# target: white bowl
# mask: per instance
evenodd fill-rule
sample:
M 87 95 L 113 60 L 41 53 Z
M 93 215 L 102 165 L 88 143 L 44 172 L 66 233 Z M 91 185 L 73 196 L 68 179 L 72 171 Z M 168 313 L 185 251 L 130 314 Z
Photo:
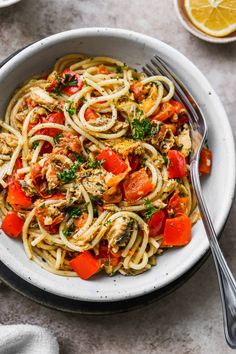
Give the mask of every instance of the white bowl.
M 0 8 L 7 7 L 21 1 L 22 0 L 0 0 Z
M 207 34 L 202 31 L 192 24 L 192 23 L 188 16 L 184 6 L 184 0 L 174 0 L 174 4 L 175 10 L 179 19 L 181 23 L 185 28 L 187 30 L 192 34 L 197 37 L 205 41 L 212 43 L 222 43 L 220 44 L 228 43 L 236 41 L 236 31 L 224 37 L 214 37 Z
M 0 69 L 0 116 L 3 116 L 7 104 L 14 90 L 30 77 L 41 72 L 50 71 L 56 59 L 68 53 L 81 52 L 92 56 L 97 55 L 108 55 L 119 59 L 140 70 L 142 65 L 150 60 L 154 54 L 158 54 L 171 65 L 176 73 L 186 84 L 200 105 L 206 117 L 209 128 L 209 144 L 213 152 L 213 169 L 210 177 L 204 180 L 204 192 L 217 234 L 221 231 L 226 221 L 231 205 L 234 194 L 235 180 L 235 157 L 233 135 L 224 109 L 218 97 L 202 73 L 184 56 L 179 52 L 161 41 L 138 33 L 119 29 L 97 28 L 88 28 L 69 31 L 54 35 L 31 45 L 15 56 Z M 126 277 L 119 275 L 110 277 L 100 274 L 85 282 L 79 278 L 61 277 L 47 272 L 26 257 L 20 240 L 12 240 L 1 232 L 0 239 L 0 260 L 20 277 L 40 288 L 64 297 L 87 301 L 110 301 L 121 300 L 142 295 L 165 286 L 178 278 L 193 266 L 205 253 L 209 247 L 206 235 L 201 221 L 194 226 L 192 241 L 183 248 L 170 250 L 157 259 L 157 265 L 145 273 L 134 277 Z

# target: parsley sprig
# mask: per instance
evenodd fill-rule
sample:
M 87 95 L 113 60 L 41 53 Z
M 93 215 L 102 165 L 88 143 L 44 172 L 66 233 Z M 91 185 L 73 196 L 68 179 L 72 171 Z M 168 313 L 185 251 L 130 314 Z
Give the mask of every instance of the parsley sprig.
M 74 232 L 76 228 L 75 224 L 72 224 L 71 226 L 63 230 L 63 232 L 64 236 L 68 237 L 69 236 Z
M 149 199 L 147 198 L 145 201 L 146 211 L 144 215 L 146 219 L 150 219 L 154 213 L 158 211 L 158 209 L 152 205 Z
M 136 118 L 132 121 L 132 127 L 133 133 L 132 135 L 134 140 L 142 140 L 145 138 L 150 138 L 150 137 L 158 132 L 158 127 L 153 127 L 148 119 L 145 118 L 141 120 L 140 120 Z
M 94 160 L 96 161 L 91 161 L 88 163 L 88 167 L 93 169 L 100 168 L 101 168 L 104 163 L 105 163 L 105 159 L 100 160 L 102 161 Z
M 68 169 L 61 172 L 58 172 L 57 175 L 58 180 L 62 182 L 63 184 L 68 183 L 75 179 L 77 170 L 79 165 L 78 163 L 75 163 Z
M 65 74 L 65 77 L 63 78 L 59 76 L 57 78 L 57 83 L 53 90 L 53 92 L 57 95 L 61 95 L 62 91 L 67 87 L 76 86 L 78 86 L 78 81 L 76 77 L 76 75 Z

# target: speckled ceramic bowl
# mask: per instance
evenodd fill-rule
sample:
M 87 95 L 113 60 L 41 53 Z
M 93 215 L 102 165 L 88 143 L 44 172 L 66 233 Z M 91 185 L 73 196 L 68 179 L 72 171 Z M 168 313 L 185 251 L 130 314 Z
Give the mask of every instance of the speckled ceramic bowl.
M 97 55 L 108 55 L 117 58 L 138 69 L 156 53 L 169 63 L 191 91 L 201 107 L 206 117 L 209 128 L 209 144 L 213 152 L 213 169 L 210 177 L 203 181 L 203 189 L 215 227 L 217 233 L 219 234 L 228 216 L 234 194 L 235 178 L 235 157 L 233 135 L 225 111 L 218 97 L 202 73 L 184 56 L 175 49 L 156 39 L 141 34 L 119 29 L 95 28 L 73 30 L 57 34 L 30 45 L 7 62 L 0 70 L 0 116 L 4 115 L 5 108 L 14 90 L 30 77 L 36 74 L 51 70 L 56 58 L 71 52 L 81 52 L 92 56 Z M 126 277 L 119 275 L 110 278 L 100 273 L 87 282 L 77 278 L 60 277 L 47 272 L 26 257 L 21 241 L 8 238 L 1 231 L 0 240 L 0 260 L 17 275 L 39 288 L 63 297 L 86 301 L 114 301 L 128 299 L 146 294 L 172 283 L 191 268 L 208 250 L 208 242 L 201 220 L 193 227 L 193 235 L 191 243 L 182 248 L 168 251 L 158 259 L 157 265 L 144 274 L 133 277 Z

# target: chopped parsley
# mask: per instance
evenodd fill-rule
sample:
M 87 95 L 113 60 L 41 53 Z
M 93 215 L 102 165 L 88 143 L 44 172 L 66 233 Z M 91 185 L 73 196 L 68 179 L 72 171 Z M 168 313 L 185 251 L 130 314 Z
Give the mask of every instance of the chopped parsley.
M 70 115 L 74 115 L 76 112 L 76 108 L 73 106 L 71 106 L 67 109 L 66 110 Z
M 78 154 L 78 153 L 75 152 L 74 154 L 74 158 L 75 157 L 78 164 L 79 165 L 80 165 L 86 162 L 86 159 Z
M 136 118 L 132 121 L 131 125 L 132 124 L 133 133 L 132 135 L 133 139 L 138 140 L 143 140 L 144 138 L 148 138 L 157 133 L 158 129 L 157 127 L 153 127 L 148 119 L 145 118 L 145 119 L 140 120 Z
M 65 74 L 65 76 L 66 77 L 62 78 L 59 76 L 58 75 L 57 82 L 57 83 L 53 90 L 53 92 L 57 95 L 61 95 L 62 91 L 67 87 L 76 86 L 78 86 L 78 81 L 76 77 L 76 75 Z
M 105 159 L 100 160 L 102 161 L 94 160 L 96 161 L 91 161 L 88 163 L 88 167 L 93 169 L 100 168 L 101 168 L 104 163 L 105 163 Z
M 78 206 L 79 207 L 72 207 L 68 208 L 68 210 L 67 211 L 70 218 L 77 218 L 81 216 L 83 212 L 87 211 L 87 209 L 89 202 Z
M 63 137 L 63 133 L 60 133 L 56 135 L 53 139 L 54 143 L 57 144 L 58 144 L 61 137 Z
M 108 219 L 103 225 L 106 227 L 107 226 L 110 224 L 111 224 L 111 220 Z
M 145 201 L 146 211 L 144 215 L 146 219 L 150 219 L 155 212 L 159 210 L 158 209 L 152 205 L 149 199 L 147 198 Z
M 68 183 L 75 179 L 77 170 L 79 165 L 77 164 L 79 163 L 76 163 L 73 165 L 68 169 L 61 172 L 57 173 L 57 176 L 58 180 L 65 184 L 66 183 Z
M 38 141 L 34 141 L 32 144 L 33 149 L 35 150 L 39 144 L 39 142 Z
M 163 155 L 164 164 L 167 166 L 169 161 L 167 156 L 168 155 L 164 154 Z
M 63 232 L 64 236 L 68 237 L 69 236 L 74 232 L 76 228 L 75 224 L 73 224 L 68 228 L 64 229 Z
M 116 72 L 119 73 L 123 73 L 123 67 L 121 66 L 117 66 L 119 65 L 115 64 L 116 68 Z

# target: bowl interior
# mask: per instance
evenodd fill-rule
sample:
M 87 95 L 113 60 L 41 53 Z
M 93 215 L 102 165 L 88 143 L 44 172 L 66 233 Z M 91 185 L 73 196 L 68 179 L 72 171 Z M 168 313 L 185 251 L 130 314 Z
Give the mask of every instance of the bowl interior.
M 203 181 L 203 190 L 217 233 L 222 229 L 228 214 L 234 193 L 235 177 L 235 165 L 234 145 L 230 127 L 224 110 L 217 96 L 205 78 L 189 60 L 177 51 L 165 44 L 155 39 L 129 31 L 97 28 L 99 29 L 81 29 L 58 34 L 35 43 L 14 57 L 0 69 L 0 117 L 4 117 L 4 112 L 8 102 L 15 89 L 34 75 L 51 71 L 55 60 L 67 53 L 80 52 L 91 56 L 104 55 L 115 57 L 138 69 L 142 67 L 143 63 L 148 62 L 154 54 L 158 54 L 172 66 L 174 70 L 189 88 L 201 107 L 206 117 L 209 128 L 209 144 L 213 152 L 213 167 L 211 176 Z M 157 265 L 147 272 L 135 277 L 126 277 L 119 275 L 110 278 L 104 275 L 100 274 L 89 281 L 84 281 L 78 278 L 61 277 L 47 272 L 26 258 L 22 244 L 19 240 L 13 240 L 7 237 L 1 231 L 0 252 L 0 259 L 12 270 L 24 279 L 41 288 L 53 293 L 70 298 L 93 301 L 114 301 L 137 296 L 161 288 L 180 276 L 196 263 L 208 248 L 208 243 L 201 220 L 194 226 L 191 243 L 185 247 L 168 251 L 162 256 L 157 259 Z

